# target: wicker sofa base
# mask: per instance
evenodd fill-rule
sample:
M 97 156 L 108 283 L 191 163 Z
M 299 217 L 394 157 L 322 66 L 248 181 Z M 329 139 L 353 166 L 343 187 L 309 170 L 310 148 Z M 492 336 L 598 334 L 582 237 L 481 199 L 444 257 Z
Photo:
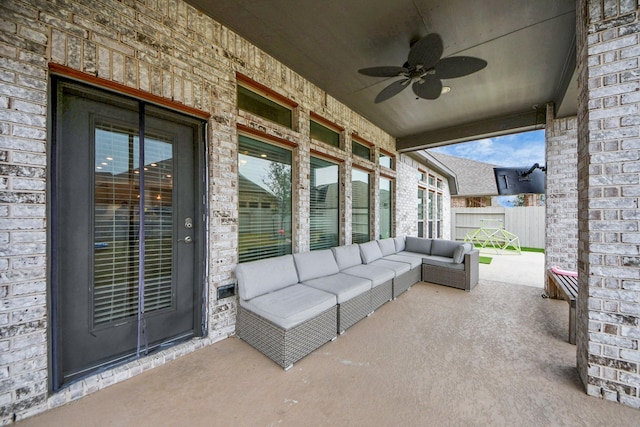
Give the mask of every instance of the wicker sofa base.
M 372 289 L 371 294 L 371 311 L 375 311 L 385 303 L 393 299 L 393 280 L 390 280 Z
M 421 270 L 420 266 L 418 266 L 409 271 L 394 279 L 393 284 L 393 297 L 394 299 L 407 290 L 414 284 L 421 281 Z
M 287 370 L 296 362 L 326 343 L 336 338 L 337 322 L 337 307 L 335 306 L 315 317 L 289 330 L 284 330 L 271 322 L 239 306 L 237 314 L 236 335 L 282 367 Z
M 338 333 L 342 334 L 345 330 L 364 318 L 372 312 L 371 305 L 371 291 L 368 291 L 338 305 Z

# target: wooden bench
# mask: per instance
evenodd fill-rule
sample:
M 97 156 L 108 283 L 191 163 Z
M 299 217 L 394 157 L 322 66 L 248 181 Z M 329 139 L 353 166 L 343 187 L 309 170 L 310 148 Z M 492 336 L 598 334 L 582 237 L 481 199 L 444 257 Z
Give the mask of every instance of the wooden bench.
M 554 298 L 562 297 L 564 299 L 570 304 L 569 319 L 569 343 L 576 344 L 576 302 L 578 294 L 578 284 L 577 277 L 568 275 L 555 274 L 550 268 L 547 272 L 549 297 Z

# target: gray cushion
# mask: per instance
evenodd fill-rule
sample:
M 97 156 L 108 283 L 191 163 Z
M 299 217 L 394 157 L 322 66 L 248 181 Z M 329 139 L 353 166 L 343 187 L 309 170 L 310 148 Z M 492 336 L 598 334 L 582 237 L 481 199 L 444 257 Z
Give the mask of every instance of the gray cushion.
M 386 239 L 378 240 L 377 242 L 380 248 L 382 255 L 385 256 L 394 254 L 397 252 L 395 248 L 395 242 L 393 238 L 388 238 Z
M 236 268 L 236 277 L 238 281 L 238 287 L 239 295 L 242 300 L 249 300 L 258 296 L 272 292 L 289 286 L 295 284 L 299 281 L 292 255 L 284 255 L 284 256 L 260 260 L 239 264 Z
M 396 252 L 404 251 L 405 249 L 405 236 L 401 236 L 394 238 L 394 240 L 396 248 Z
M 363 263 L 368 264 L 378 259 L 382 258 L 382 253 L 377 242 L 375 241 L 372 241 L 360 244 L 359 245 L 360 251 Z
M 433 239 L 431 246 L 431 255 L 453 258 L 454 253 L 455 249 L 462 243 L 456 241 L 439 239 Z
M 372 265 L 386 268 L 394 271 L 396 277 L 397 277 L 411 270 L 411 264 L 403 262 L 393 261 L 383 259 L 379 259 L 370 264 Z
M 409 236 L 406 236 L 405 251 L 422 253 L 427 255 L 431 254 L 432 248 L 432 239 L 421 238 Z
M 371 281 L 374 288 L 394 278 L 395 274 L 393 270 L 371 264 L 367 265 L 360 264 L 360 265 L 349 268 L 342 271 L 343 273 L 372 280 Z
M 338 266 L 331 250 L 327 249 L 325 250 L 320 250 L 293 254 L 293 256 L 298 274 L 299 280 L 301 282 L 333 274 L 340 272 Z
M 335 274 L 302 282 L 305 286 L 309 286 L 335 295 L 337 299 L 338 305 L 371 290 L 372 286 L 372 282 L 367 279 L 342 273 Z
M 357 244 L 352 244 L 350 245 L 335 247 L 331 249 L 338 266 L 341 271 L 348 268 L 362 264 L 362 260 L 359 247 Z
M 470 243 L 464 243 L 459 246 L 459 247 L 455 249 L 453 256 L 453 262 L 456 263 L 462 263 L 464 260 L 464 256 L 465 254 L 470 252 L 473 248 L 472 244 Z
M 282 328 L 288 330 L 316 316 L 329 309 L 337 304 L 337 299 L 335 295 L 302 285 L 297 284 L 289 287 L 248 300 L 240 300 L 241 306 L 270 321 Z
M 422 263 L 422 257 L 413 256 L 397 254 L 386 256 L 382 258 L 385 260 L 395 261 L 409 263 L 412 269 L 419 267 Z
M 431 265 L 453 269 L 458 270 L 464 270 L 464 263 L 454 263 L 453 258 L 447 257 L 436 256 L 432 255 L 433 256 L 428 256 L 423 258 L 423 264 Z

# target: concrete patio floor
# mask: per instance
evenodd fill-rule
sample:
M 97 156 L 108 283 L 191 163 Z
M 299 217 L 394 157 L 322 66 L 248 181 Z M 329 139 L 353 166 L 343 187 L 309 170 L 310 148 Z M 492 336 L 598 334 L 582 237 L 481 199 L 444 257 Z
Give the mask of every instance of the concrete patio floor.
M 576 347 L 567 343 L 568 304 L 564 301 L 543 299 L 539 288 L 483 279 L 471 293 L 427 283 L 416 284 L 410 290 L 349 329 L 346 333 L 298 362 L 287 372 L 239 339 L 230 338 L 67 405 L 17 423 L 20 427 L 43 426 L 316 426 L 459 426 L 638 425 L 640 411 L 586 395 L 575 370 Z

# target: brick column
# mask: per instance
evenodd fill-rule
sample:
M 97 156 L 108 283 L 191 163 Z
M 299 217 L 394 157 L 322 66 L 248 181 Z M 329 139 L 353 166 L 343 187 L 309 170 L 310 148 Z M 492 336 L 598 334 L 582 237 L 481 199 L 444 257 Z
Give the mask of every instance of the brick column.
M 578 245 L 578 213 L 577 160 L 577 117 L 555 118 L 553 105 L 549 104 L 547 108 L 546 131 L 546 193 L 545 207 L 546 221 L 545 244 L 545 263 L 547 269 L 554 266 L 575 271 L 577 267 Z M 545 277 L 545 290 L 548 295 L 555 297 L 555 293 L 548 288 Z
M 640 337 L 640 212 L 638 205 L 640 194 L 640 76 L 638 60 L 640 56 L 638 6 L 636 1 L 622 0 L 579 0 L 577 11 L 577 56 L 579 78 L 578 135 L 579 242 L 578 255 L 579 281 L 577 355 L 578 371 L 590 395 L 640 408 L 640 353 L 637 348 Z

